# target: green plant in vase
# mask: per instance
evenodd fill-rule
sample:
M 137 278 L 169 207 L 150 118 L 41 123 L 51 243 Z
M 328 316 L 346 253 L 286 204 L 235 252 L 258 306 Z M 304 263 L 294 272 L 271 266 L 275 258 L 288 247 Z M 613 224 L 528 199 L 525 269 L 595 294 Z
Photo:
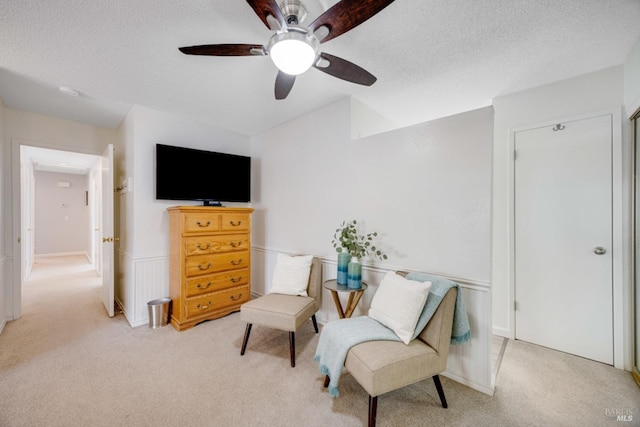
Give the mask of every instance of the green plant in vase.
M 332 243 L 338 254 L 338 284 L 347 284 L 348 287 L 357 288 L 361 288 L 361 265 L 359 260 L 368 255 L 373 255 L 381 260 L 386 260 L 387 256 L 373 244 L 374 238 L 378 236 L 377 232 L 373 232 L 365 234 L 358 233 L 356 220 L 345 221 L 336 229 Z

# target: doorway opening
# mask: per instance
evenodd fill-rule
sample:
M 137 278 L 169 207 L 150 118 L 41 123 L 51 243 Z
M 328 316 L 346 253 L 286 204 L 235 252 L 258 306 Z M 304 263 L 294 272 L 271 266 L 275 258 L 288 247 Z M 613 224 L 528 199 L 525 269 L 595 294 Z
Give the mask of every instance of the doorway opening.
M 14 206 L 19 206 L 19 210 L 14 211 L 14 231 L 17 235 L 14 265 L 13 318 L 18 319 L 22 314 L 22 292 L 32 273 L 37 255 L 62 256 L 59 262 L 70 256 L 80 254 L 104 286 L 105 280 L 105 269 L 113 271 L 111 266 L 105 266 L 104 253 L 109 253 L 111 262 L 114 255 L 108 250 L 103 250 L 103 225 L 106 221 L 113 224 L 113 188 L 112 179 L 104 179 L 105 171 L 112 176 L 112 158 L 113 146 L 109 145 L 102 156 L 28 145 L 14 140 L 14 158 L 13 163 L 16 167 L 13 182 L 14 194 Z M 113 317 L 113 296 L 110 305 L 105 304 L 109 316 Z M 110 272 L 107 290 L 113 293 L 112 276 Z
M 91 170 L 100 160 L 99 156 L 27 146 L 21 146 L 22 183 L 21 187 L 22 259 L 22 281 L 28 280 L 37 255 L 84 254 L 88 260 L 98 271 L 95 237 L 91 231 L 97 227 L 96 208 Z

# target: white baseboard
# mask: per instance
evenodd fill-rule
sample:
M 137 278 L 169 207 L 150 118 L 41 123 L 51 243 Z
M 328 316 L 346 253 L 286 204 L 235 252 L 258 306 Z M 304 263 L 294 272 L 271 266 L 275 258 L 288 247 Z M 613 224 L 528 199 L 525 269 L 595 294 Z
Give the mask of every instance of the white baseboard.
M 494 326 L 492 330 L 493 334 L 494 335 L 506 338 L 513 339 L 510 329 L 499 327 Z
M 129 319 L 127 316 L 127 320 L 128 320 L 131 327 L 134 328 L 140 327 L 143 326 L 148 326 L 149 321 L 141 321 L 133 322 L 129 321 Z M 125 316 L 126 318 L 126 313 Z
M 131 327 L 134 328 L 147 325 L 149 324 L 149 320 L 144 320 L 132 321 L 132 317 L 127 313 L 127 311 L 120 302 L 119 300 L 118 303 L 122 309 L 122 312 L 125 318 Z
M 466 379 L 456 375 L 452 374 L 447 371 L 440 374 L 450 379 L 459 383 L 467 386 L 475 390 L 479 391 L 488 395 L 493 396 L 495 391 L 495 387 L 491 386 L 490 387 L 474 383 Z
M 78 255 L 87 257 L 87 259 L 90 259 L 89 254 L 85 251 L 77 251 L 73 252 L 61 252 L 53 253 L 35 254 L 33 259 L 37 259 L 41 257 L 55 257 L 74 256 L 78 256 Z

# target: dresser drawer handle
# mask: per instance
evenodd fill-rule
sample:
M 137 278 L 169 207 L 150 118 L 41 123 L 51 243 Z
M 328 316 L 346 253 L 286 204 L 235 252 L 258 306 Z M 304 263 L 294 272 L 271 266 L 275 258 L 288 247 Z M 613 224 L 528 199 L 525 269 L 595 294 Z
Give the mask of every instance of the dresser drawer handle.
M 231 260 L 230 263 L 235 266 L 240 265 L 242 264 L 243 260 L 241 259 L 237 260 Z
M 201 270 L 206 270 L 210 268 L 211 266 L 211 262 L 207 263 L 207 265 L 203 267 L 200 263 L 198 266 L 198 268 Z
M 203 310 L 208 309 L 211 305 L 211 301 L 208 301 L 207 305 L 204 306 L 200 304 L 196 304 L 198 305 L 196 307 L 201 310 Z
M 206 224 L 203 225 L 200 221 L 197 221 L 196 224 L 200 227 L 208 227 L 211 223 L 211 221 L 207 221 Z
M 210 248 L 211 248 L 211 243 L 207 242 L 209 243 L 206 243 L 206 248 L 203 243 L 202 246 L 199 242 L 197 245 L 197 248 L 201 250 L 206 250 Z
M 242 223 L 242 221 L 240 220 L 237 222 L 232 221 L 234 220 L 230 220 L 229 222 L 231 226 L 240 226 Z
M 235 277 L 230 278 L 230 281 L 233 283 L 237 283 L 241 281 L 242 280 L 242 276 L 238 276 L 240 277 L 234 278 Z
M 236 297 L 235 298 L 232 294 L 230 297 L 231 300 L 236 301 L 241 299 L 242 297 L 242 293 L 241 293 Z
M 240 241 L 238 242 L 230 242 L 230 246 L 234 248 L 240 247 L 242 244 L 242 242 Z
M 205 285 L 207 286 L 203 286 L 202 284 L 198 283 L 197 288 L 203 290 L 208 289 L 211 285 L 213 283 L 209 282 Z

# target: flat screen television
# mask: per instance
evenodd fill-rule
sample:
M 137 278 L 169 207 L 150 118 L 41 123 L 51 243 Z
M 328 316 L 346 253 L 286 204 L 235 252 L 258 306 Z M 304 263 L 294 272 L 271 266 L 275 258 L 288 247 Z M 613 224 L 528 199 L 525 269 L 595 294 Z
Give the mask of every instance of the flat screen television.
M 161 144 L 156 144 L 156 178 L 155 182 L 156 200 L 179 200 L 202 201 L 205 206 L 219 206 L 224 202 L 250 202 L 251 186 L 251 158 L 247 156 L 236 155 Z

